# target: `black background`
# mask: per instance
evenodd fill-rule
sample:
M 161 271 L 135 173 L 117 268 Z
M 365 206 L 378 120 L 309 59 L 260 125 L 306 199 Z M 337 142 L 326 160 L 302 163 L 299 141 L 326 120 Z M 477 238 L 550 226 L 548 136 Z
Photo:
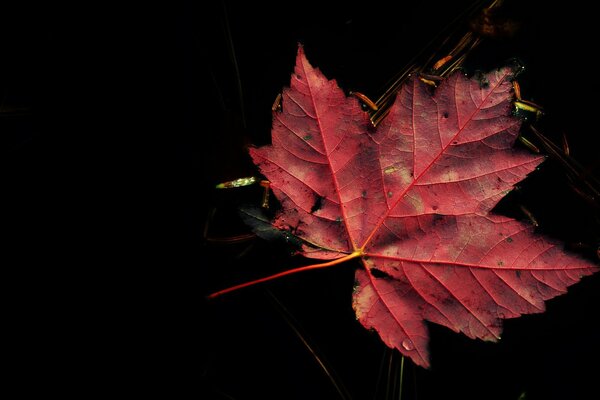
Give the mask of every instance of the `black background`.
M 303 261 L 289 257 L 286 248 L 257 240 L 235 245 L 213 245 L 203 239 L 208 212 L 216 210 L 207 234 L 218 237 L 249 232 L 234 214 L 239 203 L 261 201 L 257 187 L 222 193 L 213 189 L 215 183 L 257 173 L 246 154 L 245 145 L 269 143 L 272 101 L 290 78 L 298 43 L 303 42 L 309 60 L 346 90 L 357 90 L 375 99 L 409 60 L 423 49 L 446 26 L 471 2 L 333 5 L 311 1 L 270 5 L 184 2 L 158 6 L 57 8 L 52 6 L 11 9 L 3 13 L 2 107 L 26 111 L 7 113 L 0 119 L 6 162 L 7 232 L 6 329 L 12 336 L 6 347 L 15 354 L 9 364 L 20 389 L 67 395 L 159 393 L 169 399 L 187 393 L 203 399 L 340 399 L 318 363 L 284 319 L 272 295 L 286 307 L 307 340 L 339 378 L 353 399 L 383 398 L 387 372 L 376 390 L 385 346 L 356 322 L 351 306 L 354 264 L 302 274 L 207 302 L 204 297 L 212 291 L 299 265 Z M 500 343 L 477 342 L 430 324 L 432 368 L 424 371 L 407 362 L 404 399 L 516 399 L 525 391 L 529 399 L 584 399 L 597 395 L 599 277 L 593 275 L 570 288 L 568 294 L 549 301 L 546 313 L 507 321 Z M 594 14 L 577 2 L 553 6 L 537 0 L 524 5 L 508 1 L 507 14 L 521 23 L 519 32 L 511 38 L 488 40 L 468 58 L 467 69 L 493 68 L 516 56 L 527 67 L 520 80 L 524 97 L 544 105 L 546 114 L 539 127 L 558 143 L 565 132 L 574 158 L 598 172 L 597 65 L 593 58 L 599 37 Z M 517 205 L 524 204 L 540 221 L 539 231 L 564 241 L 583 256 L 593 257 L 599 238 L 598 211 L 571 191 L 560 165 L 549 160 L 501 204 L 500 211 L 524 220 Z

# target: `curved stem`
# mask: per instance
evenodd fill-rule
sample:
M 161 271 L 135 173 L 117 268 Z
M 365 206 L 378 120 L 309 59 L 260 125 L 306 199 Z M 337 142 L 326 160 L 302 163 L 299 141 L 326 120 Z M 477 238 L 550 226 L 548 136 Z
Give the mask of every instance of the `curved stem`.
M 235 291 L 246 287 L 265 282 L 289 275 L 309 270 L 324 268 L 340 264 L 351 259 L 359 257 L 362 255 L 362 251 L 358 250 L 345 256 L 325 263 L 313 264 L 285 271 L 266 277 L 233 286 L 213 293 L 207 296 L 210 299 L 215 298 L 221 295 Z

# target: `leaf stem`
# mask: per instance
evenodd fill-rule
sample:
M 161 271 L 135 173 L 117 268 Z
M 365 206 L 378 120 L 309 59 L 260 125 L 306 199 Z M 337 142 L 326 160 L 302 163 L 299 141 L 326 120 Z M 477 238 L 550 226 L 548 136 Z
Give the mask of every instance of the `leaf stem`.
M 280 278 L 289 275 L 309 270 L 324 268 L 340 264 L 351 259 L 359 257 L 362 255 L 362 251 L 358 250 L 352 253 L 325 263 L 313 264 L 285 271 L 266 277 L 233 286 L 213 293 L 208 296 L 209 300 L 228 293 L 250 286 Z

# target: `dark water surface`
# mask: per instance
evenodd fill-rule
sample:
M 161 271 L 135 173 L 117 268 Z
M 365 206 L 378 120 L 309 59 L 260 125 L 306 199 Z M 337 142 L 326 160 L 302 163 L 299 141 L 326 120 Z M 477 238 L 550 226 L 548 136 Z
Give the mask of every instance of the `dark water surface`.
M 343 87 L 376 98 L 416 54 L 436 52 L 426 45 L 471 2 L 368 3 L 335 5 L 314 1 L 261 4 L 204 3 L 188 1 L 159 6 L 20 9 L 5 13 L 1 86 L 5 107 L 25 108 L 31 113 L 0 119 L 8 161 L 10 248 L 16 251 L 8 279 L 10 348 L 16 353 L 11 368 L 20 388 L 83 397 L 93 394 L 158 394 L 164 398 L 234 399 L 343 399 L 288 321 L 321 356 L 351 399 L 384 399 L 389 355 L 377 335 L 361 328 L 350 305 L 356 263 L 294 276 L 208 302 L 203 297 L 212 291 L 303 264 L 303 260 L 291 258 L 283 247 L 258 240 L 240 244 L 210 244 L 202 239 L 209 212 L 216 210 L 208 235 L 218 237 L 249 233 L 234 211 L 239 204 L 260 201 L 261 189 L 253 187 L 233 192 L 215 192 L 215 183 L 256 173 L 244 149 L 250 144 L 262 145 L 270 142 L 271 106 L 280 89 L 289 84 L 298 42 L 302 42 L 310 61 Z M 517 399 L 525 391 L 528 399 L 580 399 L 597 397 L 600 276 L 592 276 L 571 287 L 566 295 L 548 301 L 546 313 L 507 321 L 500 343 L 482 343 L 430 324 L 431 370 L 423 370 L 406 361 L 404 399 Z M 513 37 L 488 39 L 468 58 L 467 70 L 495 68 L 516 57 L 527 67 L 519 80 L 524 97 L 543 105 L 547 113 L 538 126 L 559 145 L 564 132 L 574 158 L 598 175 L 598 78 L 593 56 L 598 42 L 597 17 L 582 3 L 508 2 L 506 16 L 520 25 Z M 525 220 L 519 205 L 525 205 L 538 219 L 540 232 L 558 238 L 583 255 L 592 257 L 600 236 L 598 211 L 572 191 L 560 165 L 550 159 L 501 204 L 499 211 Z

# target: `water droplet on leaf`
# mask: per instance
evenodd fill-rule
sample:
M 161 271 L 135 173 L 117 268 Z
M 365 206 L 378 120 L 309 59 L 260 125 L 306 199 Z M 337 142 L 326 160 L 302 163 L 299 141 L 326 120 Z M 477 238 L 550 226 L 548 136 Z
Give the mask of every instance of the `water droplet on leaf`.
M 409 351 L 414 349 L 414 345 L 412 341 L 410 339 L 406 339 L 402 341 L 402 346 L 405 350 Z

